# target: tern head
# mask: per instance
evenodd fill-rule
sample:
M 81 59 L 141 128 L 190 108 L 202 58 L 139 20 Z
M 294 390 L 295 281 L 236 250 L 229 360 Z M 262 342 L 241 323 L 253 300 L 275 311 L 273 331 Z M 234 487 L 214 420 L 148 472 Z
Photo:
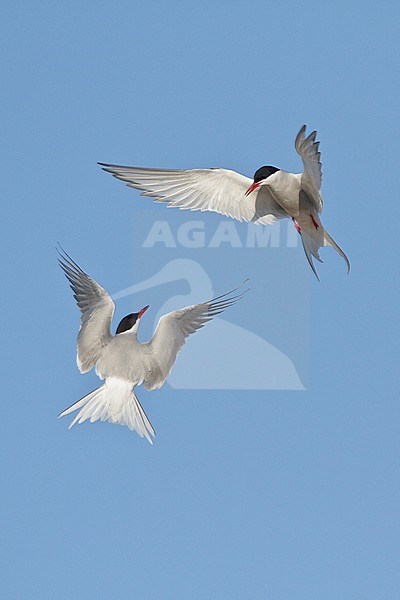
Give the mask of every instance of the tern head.
M 128 331 L 133 333 L 137 331 L 139 324 L 140 319 L 145 312 L 146 312 L 150 305 L 143 307 L 139 312 L 135 313 L 131 313 L 123 318 L 120 322 L 118 326 L 116 331 L 116 335 L 121 334 Z
M 275 173 L 280 170 L 276 167 L 272 166 L 262 166 L 256 171 L 254 175 L 253 182 L 246 192 L 245 195 L 247 196 L 253 191 L 258 188 L 265 183 L 269 176 Z

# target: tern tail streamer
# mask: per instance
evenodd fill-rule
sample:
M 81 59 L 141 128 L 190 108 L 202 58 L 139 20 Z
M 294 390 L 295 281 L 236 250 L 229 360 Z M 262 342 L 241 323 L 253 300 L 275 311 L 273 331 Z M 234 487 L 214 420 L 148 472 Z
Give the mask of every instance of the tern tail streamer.
M 82 423 L 88 419 L 92 423 L 98 420 L 129 426 L 128 428 L 137 432 L 141 437 L 145 437 L 152 444 L 151 436 L 155 436 L 155 432 L 150 422 L 133 391 L 131 383 L 115 378 L 108 378 L 105 384 L 96 389 L 84 397 L 62 412 L 59 416 L 64 416 L 76 410 L 80 409 L 68 428 L 70 428 L 76 423 Z

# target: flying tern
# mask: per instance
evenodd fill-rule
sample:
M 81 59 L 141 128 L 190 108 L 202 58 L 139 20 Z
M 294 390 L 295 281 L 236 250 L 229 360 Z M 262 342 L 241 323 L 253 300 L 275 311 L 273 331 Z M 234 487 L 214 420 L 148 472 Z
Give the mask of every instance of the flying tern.
M 86 373 L 94 367 L 97 374 L 105 383 L 72 405 L 61 413 L 60 417 L 80 409 L 68 428 L 77 423 L 82 423 L 88 419 L 92 422 L 99 420 L 126 425 L 151 443 L 155 433 L 153 428 L 134 392 L 135 387 L 142 384 L 149 391 L 162 387 L 174 364 L 177 356 L 188 336 L 204 326 L 207 322 L 240 299 L 245 292 L 234 294 L 239 288 L 203 303 L 192 305 L 166 314 L 161 317 L 150 341 L 146 343 L 140 343 L 137 339 L 139 323 L 149 306 L 145 306 L 137 312 L 129 314 L 122 319 L 117 328 L 115 336 L 111 334 L 110 327 L 115 307 L 114 303 L 109 294 L 74 262 L 71 257 L 62 250 L 60 254 L 59 263 L 68 280 L 81 313 L 81 322 L 77 342 L 77 364 L 81 373 Z
M 180 170 L 145 168 L 99 163 L 103 169 L 122 181 L 126 182 L 128 186 L 142 191 L 142 196 L 152 197 L 158 202 L 166 202 L 168 207 L 177 207 L 184 210 L 195 210 L 216 212 L 240 221 L 252 222 L 258 224 L 272 224 L 278 219 L 291 218 L 301 238 L 304 250 L 310 266 L 318 279 L 313 261 L 313 257 L 320 262 L 319 249 L 323 246 L 332 246 L 345 260 L 349 272 L 350 264 L 346 255 L 325 230 L 320 219 L 322 208 L 321 186 L 322 176 L 319 147 L 314 130 L 307 138 L 305 124 L 295 138 L 295 148 L 303 163 L 303 173 L 296 174 L 288 172 L 273 166 L 263 166 L 256 171 L 252 180 L 234 171 L 220 168 Z

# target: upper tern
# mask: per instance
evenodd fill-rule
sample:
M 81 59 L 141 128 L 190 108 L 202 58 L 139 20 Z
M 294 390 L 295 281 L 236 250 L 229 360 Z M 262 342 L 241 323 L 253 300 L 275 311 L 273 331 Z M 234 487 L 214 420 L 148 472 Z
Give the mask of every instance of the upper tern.
M 217 212 L 235 219 L 260 224 L 272 224 L 278 219 L 288 217 L 292 219 L 295 227 L 301 236 L 303 247 L 310 265 L 318 280 L 312 257 L 322 262 L 319 255 L 319 247 L 330 245 L 344 258 L 349 273 L 350 264 L 346 255 L 325 230 L 319 216 L 322 210 L 321 184 L 322 178 L 319 145 L 316 141 L 316 131 L 305 137 L 306 126 L 304 124 L 295 138 L 295 148 L 303 163 L 303 173 L 294 174 L 272 166 L 263 166 L 256 171 L 253 180 L 234 171 L 220 168 L 180 170 L 142 168 L 99 163 L 105 170 L 131 187 L 142 190 L 142 196 L 152 197 L 158 202 L 166 202 L 168 207 L 176 207 L 183 209 Z
M 147 391 L 162 387 L 175 362 L 177 355 L 185 343 L 187 337 L 201 328 L 214 317 L 236 302 L 244 293 L 234 295 L 235 290 L 203 303 L 193 305 L 168 313 L 161 317 L 151 340 L 142 344 L 137 339 L 137 332 L 141 318 L 150 306 L 146 306 L 137 312 L 125 316 L 118 325 L 114 336 L 109 332 L 115 305 L 108 293 L 95 281 L 86 274 L 63 250 L 60 254 L 59 263 L 68 280 L 81 313 L 81 322 L 77 342 L 77 364 L 81 373 L 86 373 L 94 367 L 97 374 L 105 383 L 62 412 L 60 417 L 80 409 L 71 424 L 70 429 L 76 422 L 81 423 L 88 419 L 92 422 L 100 420 L 127 426 L 152 443 L 151 437 L 156 433 L 134 393 L 134 387 L 143 384 Z

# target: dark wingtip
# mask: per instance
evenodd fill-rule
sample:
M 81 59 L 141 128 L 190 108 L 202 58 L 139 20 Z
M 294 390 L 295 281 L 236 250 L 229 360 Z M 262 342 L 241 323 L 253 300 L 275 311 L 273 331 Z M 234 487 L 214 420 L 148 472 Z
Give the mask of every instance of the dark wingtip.
M 115 169 L 115 166 L 110 164 L 97 162 L 99 163 L 97 163 L 100 167 L 101 165 L 102 170 L 109 173 L 114 174 L 113 170 Z
M 64 260 L 66 255 L 69 259 L 68 255 L 60 243 L 60 242 L 57 241 L 56 246 L 56 248 L 55 248 L 57 252 Z

